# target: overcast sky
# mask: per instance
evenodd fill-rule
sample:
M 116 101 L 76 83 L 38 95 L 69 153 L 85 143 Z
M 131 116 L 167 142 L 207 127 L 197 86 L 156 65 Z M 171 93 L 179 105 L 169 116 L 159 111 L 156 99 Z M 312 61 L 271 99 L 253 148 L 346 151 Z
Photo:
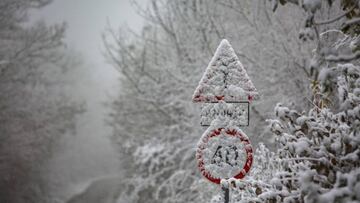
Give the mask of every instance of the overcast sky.
M 54 2 L 40 11 L 37 11 L 32 14 L 32 19 L 35 20 L 44 19 L 48 24 L 55 23 L 67 22 L 68 26 L 66 34 L 66 40 L 69 46 L 80 52 L 84 57 L 87 63 L 93 64 L 98 67 L 94 71 L 102 77 L 110 77 L 115 73 L 111 71 L 111 67 L 104 71 L 104 66 L 109 66 L 104 63 L 104 59 L 100 51 L 102 47 L 101 34 L 104 30 L 108 20 L 114 28 L 126 24 L 131 28 L 135 30 L 140 30 L 143 22 L 143 19 L 137 15 L 129 0 L 54 0 Z M 139 3 L 145 4 L 148 0 L 138 0 Z

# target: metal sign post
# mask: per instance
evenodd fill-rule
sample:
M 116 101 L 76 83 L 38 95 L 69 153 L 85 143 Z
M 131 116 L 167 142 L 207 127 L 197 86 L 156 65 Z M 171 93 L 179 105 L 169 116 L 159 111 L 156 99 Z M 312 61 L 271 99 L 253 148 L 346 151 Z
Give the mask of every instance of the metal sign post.
M 229 203 L 230 197 L 230 191 L 229 187 L 222 187 L 222 190 L 224 194 L 224 203 Z
M 209 126 L 200 139 L 196 153 L 196 157 L 198 161 L 198 167 L 203 176 L 210 181 L 216 184 L 220 184 L 223 192 L 223 198 L 225 203 L 230 203 L 230 189 L 231 183 L 221 184 L 222 181 L 226 181 L 231 178 L 242 179 L 250 170 L 253 160 L 253 150 L 248 137 L 238 126 L 248 126 L 250 117 L 249 110 L 250 102 L 259 98 L 259 95 L 257 91 L 231 46 L 227 40 L 222 40 L 199 83 L 194 93 L 192 100 L 196 103 L 203 103 L 201 111 L 201 126 Z

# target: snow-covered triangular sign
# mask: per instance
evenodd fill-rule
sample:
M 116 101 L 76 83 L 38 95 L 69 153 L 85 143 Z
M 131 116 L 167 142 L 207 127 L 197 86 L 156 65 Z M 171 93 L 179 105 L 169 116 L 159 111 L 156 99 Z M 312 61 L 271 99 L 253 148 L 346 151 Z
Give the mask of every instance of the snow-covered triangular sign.
M 259 98 L 259 94 L 257 90 L 250 79 L 241 63 L 230 44 L 226 39 L 223 39 L 217 49 L 197 87 L 192 98 L 193 102 L 217 102 L 221 101 L 230 102 L 235 102 L 248 101 L 255 100 Z

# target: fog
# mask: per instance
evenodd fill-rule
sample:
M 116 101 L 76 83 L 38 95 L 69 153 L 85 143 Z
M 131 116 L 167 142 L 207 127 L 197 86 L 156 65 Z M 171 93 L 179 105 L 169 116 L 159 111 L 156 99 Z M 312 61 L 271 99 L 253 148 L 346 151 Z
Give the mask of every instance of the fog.
M 77 130 L 75 135 L 71 134 L 64 136 L 58 149 L 49 163 L 48 168 L 51 178 L 57 178 L 62 180 L 53 188 L 53 196 L 64 199 L 83 190 L 85 186 L 93 180 L 103 176 L 107 176 L 116 175 L 121 172 L 121 168 L 116 150 L 109 140 L 111 133 L 111 129 L 105 122 L 106 117 L 108 116 L 109 110 L 106 104 L 110 102 L 119 90 L 118 73 L 105 59 L 102 39 L 101 34 L 110 27 L 115 28 L 122 26 L 127 26 L 136 31 L 140 30 L 142 26 L 143 20 L 136 12 L 130 1 L 124 0 L 107 0 L 103 1 L 93 0 L 58 0 L 39 10 L 34 10 L 30 16 L 31 23 L 38 21 L 45 21 L 47 25 L 56 24 L 65 22 L 67 26 L 65 37 L 65 41 L 68 47 L 74 51 L 75 58 L 79 60 L 79 67 L 69 73 L 70 77 L 75 82 L 75 86 L 68 90 L 74 98 L 81 102 L 85 102 L 86 112 L 79 117 L 76 128 Z
M 0 7 L 0 203 L 11 203 L 195 203 L 252 202 L 360 202 L 359 190 L 360 114 L 360 74 L 359 1 L 325 1 L 259 0 L 2 0 Z

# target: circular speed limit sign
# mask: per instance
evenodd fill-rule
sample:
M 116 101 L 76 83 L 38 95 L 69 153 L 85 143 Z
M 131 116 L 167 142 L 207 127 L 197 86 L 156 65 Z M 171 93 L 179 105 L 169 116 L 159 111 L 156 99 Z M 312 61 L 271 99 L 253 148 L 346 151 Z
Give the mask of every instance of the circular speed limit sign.
M 250 170 L 253 160 L 253 152 L 252 147 L 248 138 L 241 130 L 234 128 L 227 129 L 219 128 L 218 129 L 208 130 L 202 137 L 198 145 L 198 148 L 196 152 L 196 157 L 198 161 L 198 166 L 203 176 L 212 182 L 218 184 L 220 184 L 221 179 L 226 179 L 231 178 L 242 179 Z

